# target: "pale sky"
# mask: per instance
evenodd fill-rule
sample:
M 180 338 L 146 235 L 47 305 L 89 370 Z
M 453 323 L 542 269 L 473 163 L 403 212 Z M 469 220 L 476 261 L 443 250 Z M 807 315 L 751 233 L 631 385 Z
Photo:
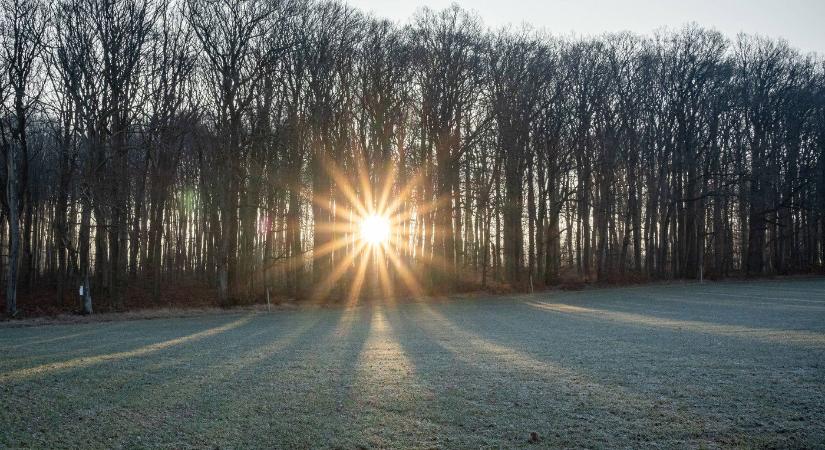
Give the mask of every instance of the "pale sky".
M 435 9 L 441 9 L 455 3 L 466 9 L 476 11 L 487 25 L 495 28 L 509 24 L 518 25 L 527 22 L 537 28 L 544 28 L 555 35 L 596 35 L 601 33 L 626 30 L 646 35 L 661 27 L 678 28 L 691 21 L 706 27 L 714 28 L 731 37 L 742 31 L 787 39 L 791 45 L 805 52 L 812 51 L 825 55 L 825 0 L 619 0 L 432 0 L 344 0 L 361 9 L 398 22 L 406 22 L 418 8 L 425 5 Z

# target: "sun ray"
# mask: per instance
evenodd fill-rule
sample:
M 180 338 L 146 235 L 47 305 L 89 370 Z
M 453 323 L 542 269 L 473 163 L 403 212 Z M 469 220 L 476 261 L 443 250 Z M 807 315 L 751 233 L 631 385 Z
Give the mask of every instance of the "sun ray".
M 371 182 L 369 178 L 369 173 L 366 162 L 364 158 L 364 151 L 362 148 L 359 157 L 358 153 L 355 158 L 356 166 L 356 176 L 361 186 L 362 191 L 364 195 L 364 206 L 368 214 L 373 214 L 374 212 L 373 206 L 374 204 Z
M 338 233 L 342 232 L 349 233 L 354 233 L 359 231 L 359 225 L 348 220 L 343 220 L 337 223 L 331 222 L 321 222 L 315 225 L 314 226 L 315 230 L 327 233 L 331 233 L 334 232 Z
M 316 259 L 329 254 L 348 245 L 350 241 L 349 237 L 344 236 L 328 242 L 324 244 L 313 250 L 313 258 Z
M 349 269 L 352 263 L 362 252 L 367 245 L 366 243 L 360 242 L 352 252 L 339 263 L 335 267 L 332 272 L 328 275 L 314 291 L 313 296 L 317 299 L 323 299 L 333 289 L 334 285 Z
M 410 199 L 411 193 L 421 180 L 422 176 L 421 174 L 416 174 L 398 193 L 392 201 L 392 202 L 387 205 L 384 210 L 386 214 L 395 214 L 395 212 L 403 202 Z
M 366 277 L 366 272 L 369 262 L 367 255 L 364 255 L 361 259 L 355 278 L 351 286 L 347 299 L 347 306 L 352 307 L 357 301 Z
M 312 230 L 317 233 L 328 233 L 336 237 L 313 251 L 313 260 L 331 253 L 336 255 L 331 271 L 324 275 L 313 291 L 315 296 L 321 298 L 329 295 L 338 281 L 351 269 L 353 277 L 341 300 L 353 305 L 358 299 L 373 274 L 377 286 L 368 288 L 391 301 L 401 287 L 415 296 L 426 291 L 419 279 L 421 270 L 456 270 L 446 256 L 431 251 L 421 254 L 428 246 L 422 242 L 446 235 L 446 231 L 431 221 L 433 211 L 453 206 L 451 196 L 414 201 L 414 205 L 408 203 L 414 199 L 414 193 L 426 175 L 423 171 L 414 171 L 408 180 L 399 181 L 397 171 L 391 166 L 377 168 L 382 172 L 379 178 L 372 177 L 371 162 L 365 149 L 357 148 L 351 163 L 355 169 L 346 171 L 335 161 L 326 159 L 322 162 L 340 194 L 336 199 L 319 195 L 313 200 L 323 208 L 329 209 L 332 217 L 329 222 L 317 222 Z M 400 252 L 407 248 L 416 258 L 402 259 Z M 425 229 L 419 230 L 420 220 L 427 220 Z M 416 261 L 416 271 L 411 270 L 412 261 Z
M 395 177 L 396 172 L 391 167 L 387 169 L 385 178 L 383 181 L 384 185 L 378 202 L 378 206 L 377 210 L 383 214 L 387 214 L 386 204 L 391 193 L 394 185 Z
M 357 213 L 362 216 L 367 215 L 368 212 L 349 180 L 333 162 L 326 162 L 325 167 L 335 183 L 337 188 L 340 189 L 350 206 L 356 209 Z
M 390 276 L 387 270 L 384 254 L 389 252 L 384 252 L 384 245 L 376 247 L 375 262 L 378 265 L 379 279 L 384 297 L 388 301 L 392 302 L 394 293 L 392 288 Z
M 452 199 L 448 195 L 447 197 L 437 198 L 430 201 L 417 206 L 416 211 L 415 211 L 417 215 L 423 215 L 434 211 L 444 207 L 448 206 Z
M 423 288 L 416 278 L 406 266 L 403 261 L 401 261 L 399 256 L 393 253 L 388 253 L 388 257 L 390 261 L 400 278 L 412 295 L 419 295 L 423 293 Z

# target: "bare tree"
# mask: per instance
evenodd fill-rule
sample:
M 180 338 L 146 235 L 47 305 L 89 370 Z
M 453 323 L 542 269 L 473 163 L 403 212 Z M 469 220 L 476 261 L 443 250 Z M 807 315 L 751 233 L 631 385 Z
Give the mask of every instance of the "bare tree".
M 6 70 L 0 85 L 4 116 L 0 122 L 0 138 L 5 162 L 3 208 L 9 227 L 9 256 L 6 293 L 6 312 L 11 316 L 17 315 L 17 287 L 20 262 L 20 216 L 24 209 L 32 210 L 25 204 L 28 198 L 29 130 L 32 113 L 40 97 L 45 79 L 43 54 L 46 48 L 45 38 L 50 15 L 44 4 L 36 0 L 5 0 L 0 8 L 3 14 L 0 18 L 0 44 L 2 48 L 2 67 Z
M 120 309 L 139 298 L 176 301 L 175 291 L 196 288 L 205 302 L 256 301 L 268 294 L 329 299 L 381 294 L 448 290 L 499 283 L 525 288 L 572 281 L 778 274 L 822 271 L 825 242 L 825 66 L 817 55 L 802 55 L 784 41 L 743 35 L 733 40 L 694 24 L 648 36 L 620 33 L 580 39 L 558 39 L 524 28 L 489 31 L 476 16 L 455 6 L 439 11 L 423 9 L 406 25 L 373 18 L 337 1 L 283 0 L 60 0 L 50 7 L 38 0 L 4 0 L 0 28 L 0 144 L 3 154 L 1 251 L 9 255 L 5 281 L 6 310 L 11 315 L 50 289 L 61 308 L 68 285 L 84 286 L 80 312 L 91 313 L 91 291 L 95 292 L 95 310 Z M 356 222 L 365 214 L 391 215 L 390 240 L 366 252 Z

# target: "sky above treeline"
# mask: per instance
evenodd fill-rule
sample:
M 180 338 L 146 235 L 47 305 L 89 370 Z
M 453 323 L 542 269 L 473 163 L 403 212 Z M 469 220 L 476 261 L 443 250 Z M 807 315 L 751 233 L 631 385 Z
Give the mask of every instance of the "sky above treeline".
M 648 35 L 661 27 L 678 28 L 691 21 L 706 27 L 715 28 L 731 38 L 741 32 L 764 35 L 772 38 L 783 37 L 793 46 L 804 52 L 816 52 L 825 55 L 825 0 L 556 0 L 345 0 L 351 5 L 398 22 L 407 22 L 422 5 L 439 10 L 455 3 L 466 9 L 475 11 L 489 27 L 497 27 L 527 23 L 537 28 L 543 28 L 555 35 L 597 35 L 606 32 L 628 31 Z

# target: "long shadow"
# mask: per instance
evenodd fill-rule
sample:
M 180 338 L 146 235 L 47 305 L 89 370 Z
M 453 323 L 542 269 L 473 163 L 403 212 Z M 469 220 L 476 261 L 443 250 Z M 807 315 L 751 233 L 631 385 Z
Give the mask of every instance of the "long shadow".
M 396 438 L 406 438 L 409 428 L 419 425 L 408 414 L 418 393 L 410 384 L 397 343 L 393 340 L 381 306 L 359 308 L 353 311 L 343 311 L 327 317 L 312 341 L 294 347 L 295 355 L 280 357 L 277 366 L 265 365 L 250 370 L 257 377 L 237 380 L 241 389 L 233 389 L 234 401 L 221 405 L 220 409 L 247 417 L 243 424 L 232 420 L 215 439 L 226 442 L 244 442 L 247 446 L 326 447 L 392 446 Z M 261 373 L 273 369 L 277 370 L 276 380 L 262 392 L 258 383 Z M 265 435 L 254 431 L 262 429 L 269 430 Z M 246 427 L 245 435 L 237 430 Z M 243 437 L 255 436 L 245 442 Z
M 223 325 L 245 315 L 237 313 L 186 318 L 123 321 L 98 324 L 84 324 L 76 326 L 95 328 L 89 332 L 73 333 L 59 337 L 60 344 L 37 346 L 33 343 L 20 345 L 20 349 L 30 344 L 34 347 L 25 348 L 25 354 L 41 358 L 49 358 L 66 360 L 78 357 L 90 357 L 125 350 L 131 350 L 169 340 L 173 340 Z M 44 331 L 52 326 L 43 326 Z M 65 328 L 60 325 L 56 327 Z
M 605 329 L 609 324 L 593 323 L 591 327 L 571 330 L 570 324 L 583 324 L 559 314 L 557 321 L 538 320 L 533 310 L 520 313 L 502 315 L 486 312 L 464 314 L 489 325 L 483 328 L 469 326 L 473 321 L 462 321 L 461 316 L 450 319 L 450 327 L 458 329 L 460 334 L 469 334 L 471 328 L 486 341 L 503 348 L 511 348 L 533 359 L 572 368 L 579 373 L 588 373 L 590 377 L 607 386 L 621 386 L 623 390 L 650 401 L 671 405 L 687 417 L 705 425 L 705 435 L 713 440 L 742 435 L 770 437 L 780 431 L 802 437 L 811 434 L 805 429 L 818 420 L 798 421 L 799 410 L 816 410 L 821 398 L 822 384 L 813 371 L 783 370 L 784 364 L 796 368 L 801 360 L 808 361 L 812 358 L 809 350 L 802 349 L 791 351 L 750 354 L 748 345 L 742 345 L 739 350 L 716 346 L 713 340 L 699 341 L 692 339 L 677 342 L 664 340 L 659 333 L 654 340 L 622 339 L 623 334 Z M 753 378 L 730 383 L 731 377 L 740 378 L 744 366 Z M 775 399 L 768 403 L 761 400 L 767 396 Z M 783 382 L 779 385 L 774 381 L 778 375 Z M 816 438 L 809 438 L 807 442 L 815 442 Z
M 496 379 L 488 377 L 485 371 L 478 367 L 470 364 L 445 347 L 425 325 L 426 318 L 422 318 L 416 305 L 400 305 L 386 315 L 394 338 L 410 362 L 411 375 L 421 390 L 416 420 L 429 434 L 427 442 L 419 442 L 421 447 L 468 447 L 513 445 L 513 441 L 502 439 L 501 423 L 494 409 L 485 408 L 485 401 L 504 406 L 497 396 L 502 390 L 489 386 L 489 383 L 498 384 Z M 514 443 L 525 443 L 516 438 Z
M 773 345 L 759 345 L 762 341 L 754 342 L 750 335 L 734 333 L 728 326 L 724 328 L 725 335 L 720 335 L 717 325 L 701 323 L 701 327 L 710 327 L 710 333 L 684 327 L 684 323 L 660 322 L 660 318 L 651 318 L 652 325 L 611 320 L 579 313 L 574 305 L 562 305 L 551 312 L 525 304 L 511 304 L 504 315 L 491 308 L 479 308 L 473 315 L 482 321 L 493 321 L 498 332 L 494 334 L 485 329 L 479 329 L 478 333 L 508 347 L 521 349 L 536 358 L 585 369 L 597 368 L 606 376 L 635 376 L 634 370 L 646 373 L 649 378 L 638 384 L 650 392 L 666 384 L 673 377 L 671 370 L 675 366 L 684 368 L 684 373 L 693 373 L 699 367 L 712 370 L 748 365 L 753 367 L 768 364 L 778 358 L 791 359 L 803 353 L 813 360 L 825 356 L 820 350 L 812 350 L 810 346 L 798 345 L 789 346 L 770 341 Z
M 294 341 L 302 336 L 313 331 L 319 321 L 311 315 L 302 314 L 286 317 L 271 315 L 258 315 L 245 326 L 224 334 L 219 341 L 206 343 L 195 348 L 181 348 L 174 352 L 168 352 L 165 357 L 153 360 L 151 365 L 142 367 L 141 374 L 147 378 L 154 378 L 167 384 L 184 386 L 183 380 L 188 379 L 193 382 L 185 385 L 189 387 L 197 386 L 205 380 L 214 380 L 217 373 L 230 375 L 261 359 L 267 358 L 288 347 Z
M 760 281 L 711 283 L 696 285 L 696 290 L 711 293 L 731 294 L 733 296 L 754 296 L 780 300 L 801 301 L 807 301 L 812 300 L 818 303 L 825 303 L 825 277 L 806 281 L 799 280 L 791 281 Z
M 733 364 L 730 358 L 736 355 L 738 365 L 745 355 L 716 336 L 683 330 L 668 330 L 608 321 L 573 313 L 553 313 L 542 311 L 528 305 L 511 304 L 505 314 L 500 310 L 482 308 L 471 314 L 475 321 L 487 323 L 487 327 L 481 328 L 446 313 L 454 326 L 465 332 L 474 332 L 480 337 L 507 348 L 511 348 L 538 360 L 571 368 L 598 378 L 612 380 L 642 393 L 653 390 L 670 381 L 670 371 L 675 367 L 692 369 L 691 365 L 700 364 L 708 367 L 720 364 Z M 645 380 L 640 384 L 645 389 L 636 389 L 633 382 L 624 382 L 623 377 L 634 377 L 644 373 Z M 752 342 L 737 342 L 739 349 L 752 348 Z
M 610 309 L 580 306 L 567 303 L 559 303 L 535 301 L 531 301 L 523 304 L 537 310 L 555 314 L 561 314 L 567 317 L 624 324 L 629 326 L 661 329 L 669 331 L 689 332 L 706 334 L 771 343 L 790 345 L 800 345 L 821 348 L 825 347 L 825 333 L 803 330 L 754 327 L 730 324 L 723 324 L 705 321 L 677 319 L 633 312 L 614 311 Z
M 653 300 L 658 305 L 662 304 L 667 305 L 674 303 L 693 305 L 711 306 L 711 310 L 718 308 L 734 307 L 740 310 L 769 310 L 817 312 L 821 313 L 825 312 L 825 292 L 819 293 L 811 292 L 807 293 L 787 291 L 783 289 L 772 290 L 768 288 L 749 285 L 739 286 L 692 285 L 683 289 L 674 287 L 645 290 L 639 290 L 624 293 L 618 297 L 624 300 L 631 299 L 640 299 Z M 698 308 L 693 311 L 700 313 L 709 308 Z
M 9 350 L 15 350 L 21 348 L 70 340 L 80 337 L 89 337 L 123 327 L 126 322 L 111 322 L 102 324 L 90 324 L 59 326 L 55 325 L 34 326 L 30 328 L 40 331 L 40 333 L 27 336 L 14 336 L 14 334 L 20 330 L 13 328 L 5 331 L 7 336 L 0 338 L 0 347 Z M 43 332 L 51 334 L 61 331 L 65 331 L 58 336 L 44 337 Z M 79 331 L 75 330 L 78 328 L 86 328 Z
M 559 313 L 568 313 L 586 318 L 601 314 L 600 319 L 609 319 L 616 323 L 622 322 L 652 328 L 699 331 L 720 335 L 750 334 L 764 342 L 775 342 L 784 340 L 790 343 L 804 343 L 808 345 L 820 345 L 825 337 L 825 306 L 790 304 L 780 301 L 736 300 L 697 290 L 702 285 L 667 286 L 639 287 L 569 293 L 551 292 L 515 297 L 515 303 L 530 304 Z
M 719 310 L 733 310 L 738 313 L 749 312 L 764 315 L 766 311 L 825 313 L 825 302 L 809 301 L 801 299 L 782 299 L 741 294 L 733 294 L 721 291 L 716 292 L 697 290 L 692 288 L 679 292 L 673 288 L 669 289 L 625 291 L 612 292 L 608 291 L 598 291 L 588 294 L 553 296 L 545 294 L 536 294 L 519 300 L 526 301 L 550 301 L 565 303 L 596 303 L 609 305 L 613 307 L 631 306 L 644 307 L 647 311 L 656 308 L 669 308 L 675 311 L 661 310 L 666 313 L 678 312 L 704 316 Z M 688 310 L 678 308 L 695 307 Z
M 250 320 L 250 316 L 243 316 L 219 325 L 211 327 L 194 333 L 186 334 L 175 333 L 176 337 L 163 339 L 152 343 L 120 351 L 83 356 L 60 361 L 51 362 L 29 367 L 11 370 L 0 374 L 0 382 L 13 382 L 25 380 L 45 374 L 49 374 L 124 360 L 128 360 L 149 355 L 171 348 L 213 336 L 243 325 Z
M 334 329 L 322 342 L 322 346 L 306 364 L 307 368 L 314 368 L 319 377 L 310 378 L 309 383 L 293 395 L 292 410 L 298 416 L 312 417 L 308 420 L 289 419 L 284 422 L 300 427 L 301 433 L 295 435 L 283 433 L 290 438 L 283 443 L 292 447 L 319 447 L 352 448 L 366 441 L 365 431 L 358 422 L 364 412 L 364 405 L 360 402 L 358 372 L 360 357 L 364 352 L 371 332 L 372 307 L 363 306 L 343 311 Z M 309 397 L 312 401 L 305 404 L 298 399 Z
M 685 301 L 697 300 L 703 296 L 709 296 L 717 295 L 723 298 L 716 300 L 721 304 L 727 300 L 748 302 L 754 300 L 768 300 L 778 305 L 796 305 L 792 302 L 798 302 L 803 304 L 795 306 L 811 305 L 816 308 L 825 303 L 825 278 L 822 283 L 813 288 L 806 288 L 797 289 L 798 283 L 783 284 L 779 282 L 731 282 L 709 283 L 689 282 L 674 284 L 654 285 L 644 285 L 590 289 L 579 291 L 553 291 L 515 296 L 514 298 L 522 300 L 526 299 L 545 298 L 550 296 L 567 301 L 594 299 L 608 299 L 613 300 L 637 296 L 682 296 Z
M 201 386 L 196 408 L 199 413 L 212 412 L 193 424 L 185 424 L 184 428 L 189 435 L 187 441 L 211 445 L 216 442 L 259 447 L 312 447 L 331 440 L 337 433 L 338 422 L 330 418 L 343 415 L 347 396 L 351 388 L 358 354 L 365 340 L 368 329 L 358 326 L 364 311 L 360 309 L 350 310 L 337 309 L 313 311 L 309 314 L 316 318 L 312 327 L 274 352 L 265 351 L 252 360 L 242 361 L 235 371 L 209 375 L 209 381 Z M 224 425 L 200 431 L 199 426 L 205 425 L 215 420 Z
M 555 446 L 633 445 L 647 439 L 670 445 L 707 441 L 704 434 L 708 426 L 704 419 L 685 411 L 673 410 L 670 406 L 616 384 L 604 384 L 589 373 L 534 358 L 529 353 L 500 344 L 495 340 L 468 330 L 427 305 L 420 305 L 419 322 L 424 331 L 420 336 L 426 336 L 435 345 L 452 354 L 451 363 L 457 365 L 456 379 L 470 379 L 471 390 L 481 387 L 481 392 L 492 396 L 480 408 L 472 403 L 472 390 L 465 397 L 465 416 L 472 415 L 467 408 L 481 418 L 491 410 L 507 420 L 531 426 L 549 439 L 548 444 Z M 508 434 L 511 446 L 530 434 Z M 461 309 L 462 317 L 458 322 L 471 323 L 474 317 Z M 487 329 L 490 323 L 475 323 L 477 329 Z M 581 436 L 585 441 L 577 441 L 571 436 Z
M 397 446 L 399 442 L 420 447 L 435 446 L 438 442 L 431 439 L 438 429 L 420 414 L 428 410 L 428 400 L 432 398 L 417 376 L 415 367 L 405 352 L 390 317 L 399 308 L 392 302 L 370 306 L 366 339 L 355 361 L 354 370 L 345 408 L 345 422 L 339 426 L 339 434 L 333 444 L 347 448 L 362 446 L 382 448 Z M 350 429 L 346 429 L 346 423 L 350 424 Z
M 105 346 L 99 344 L 95 349 L 109 347 L 118 350 L 106 353 L 99 353 L 46 364 L 44 370 L 37 366 L 20 370 L 38 372 L 49 377 L 54 381 L 65 383 L 79 377 L 87 377 L 92 370 L 95 376 L 89 382 L 100 384 L 105 383 L 109 375 L 130 376 L 137 374 L 151 374 L 154 368 L 174 367 L 175 363 L 187 366 L 187 358 L 197 358 L 201 347 L 217 350 L 220 346 L 210 345 L 214 341 L 234 333 L 245 334 L 246 328 L 255 323 L 256 316 L 248 315 L 229 320 L 221 319 L 222 325 L 212 324 L 204 330 L 201 323 L 193 331 L 190 324 L 183 322 L 183 327 L 178 327 L 173 335 L 160 340 L 156 336 L 143 338 L 137 345 L 117 346 L 121 342 L 114 338 L 108 339 Z M 53 374 L 47 370 L 54 366 L 57 371 Z M 130 343 L 138 339 L 127 338 L 125 342 Z M 40 382 L 35 377 L 28 382 Z M 144 330 L 144 334 L 151 334 L 150 330 Z
M 825 298 L 822 298 L 822 294 L 807 295 L 802 292 L 789 292 L 781 290 L 772 291 L 763 289 L 755 290 L 744 288 L 737 289 L 736 293 L 727 290 L 708 288 L 698 288 L 693 290 L 693 293 L 700 295 L 706 295 L 719 296 L 732 299 L 739 299 L 747 301 L 756 300 L 763 300 L 772 301 L 778 304 L 783 305 L 789 304 L 793 305 L 797 302 L 804 304 L 810 304 L 816 306 L 821 306 L 825 305 Z
M 237 389 L 232 376 L 242 372 L 246 365 L 268 358 L 274 358 L 297 341 L 311 339 L 320 322 L 314 314 L 283 313 L 274 315 L 258 314 L 242 326 L 183 345 L 169 348 L 148 358 L 104 366 L 91 366 L 63 382 L 50 384 L 32 400 L 43 404 L 33 410 L 47 413 L 45 417 L 29 417 L 30 422 L 39 423 L 65 438 L 66 446 L 70 443 L 97 442 L 103 437 L 95 435 L 95 423 L 100 420 L 116 424 L 117 435 L 111 437 L 110 445 L 129 447 L 162 446 L 167 447 L 194 446 L 215 446 L 203 438 L 215 424 L 209 421 L 229 411 L 221 411 L 222 397 L 232 397 Z M 68 414 L 83 421 L 66 420 Z M 58 405 L 51 402 L 50 398 L 60 398 Z M 186 439 L 181 438 L 182 429 L 188 433 Z
M 91 442 L 101 442 L 107 437 L 97 435 L 99 422 L 114 424 L 117 435 L 109 437 L 111 446 L 133 433 L 141 433 L 145 436 L 152 435 L 152 430 L 168 416 L 164 403 L 166 393 L 173 392 L 176 387 L 194 382 L 192 372 L 198 361 L 208 360 L 221 352 L 225 344 L 248 334 L 255 334 L 256 330 L 249 326 L 262 316 L 221 318 L 218 326 L 212 318 L 207 321 L 211 325 L 217 325 L 195 333 L 180 335 L 184 331 L 191 330 L 193 324 L 184 319 L 179 321 L 175 334 L 182 337 L 158 342 L 158 345 L 113 353 L 89 362 L 84 360 L 55 372 L 44 372 L 22 382 L 9 383 L 2 402 L 4 410 L 17 411 L 6 422 L 11 435 L 27 436 L 32 427 L 52 430 L 53 436 L 60 436 L 60 442 L 69 447 L 82 447 Z M 197 327 L 203 329 L 203 322 L 197 322 Z M 141 446 L 138 440 L 132 444 Z
M 57 360 L 64 360 L 108 352 L 115 348 L 121 348 L 125 345 L 133 344 L 130 348 L 134 348 L 154 342 L 152 338 L 140 337 L 125 339 L 121 333 L 125 328 L 125 322 L 121 322 L 92 327 L 88 327 L 83 331 L 76 332 L 73 326 L 54 337 L 47 337 L 40 335 L 8 339 L 12 344 L 4 343 L 0 345 L 4 353 L 3 357 L 0 361 L 0 372 L 40 365 Z M 44 332 L 47 336 L 52 331 L 50 326 L 36 327 Z
M 473 320 L 468 322 L 449 314 L 449 310 L 444 312 L 456 326 L 466 331 L 471 331 L 486 339 L 492 339 L 505 346 L 527 352 L 537 358 L 549 358 L 550 362 L 569 364 L 565 357 L 570 355 L 569 350 L 577 349 L 580 357 L 581 346 L 588 351 L 613 353 L 619 348 L 632 350 L 638 354 L 646 354 L 655 353 L 665 345 L 674 345 L 678 348 L 695 348 L 697 342 L 692 333 L 675 334 L 659 329 L 651 329 L 620 322 L 606 322 L 598 318 L 563 312 L 552 313 L 537 309 L 529 304 L 520 302 L 473 309 L 471 316 Z M 494 326 L 482 328 L 472 326 L 477 320 Z M 656 340 L 650 341 L 651 330 L 656 334 Z
M 702 308 L 696 312 L 705 313 L 705 308 L 711 311 L 718 310 L 725 310 L 729 313 L 740 313 L 744 311 L 758 312 L 764 316 L 765 311 L 785 313 L 792 312 L 825 314 L 825 304 L 819 306 L 804 304 L 797 304 L 781 303 L 774 301 L 759 301 L 752 298 L 748 300 L 733 300 L 727 299 L 723 301 L 715 300 L 703 300 L 695 298 L 689 299 L 674 296 L 637 294 L 633 297 L 626 297 L 622 299 L 621 306 L 641 307 L 650 310 L 650 306 L 661 307 L 676 307 L 680 306 Z M 641 300 L 645 303 L 636 302 L 632 300 Z M 674 311 L 661 311 L 666 314 Z

